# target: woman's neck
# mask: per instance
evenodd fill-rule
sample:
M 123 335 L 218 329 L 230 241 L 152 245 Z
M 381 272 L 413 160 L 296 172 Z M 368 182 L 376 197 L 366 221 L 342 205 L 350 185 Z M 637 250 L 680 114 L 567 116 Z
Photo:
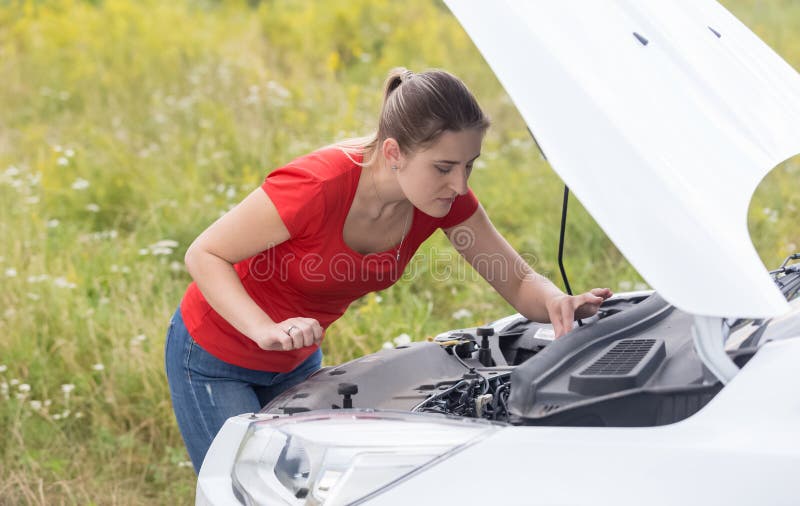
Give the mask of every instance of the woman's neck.
M 408 202 L 399 184 L 393 171 L 382 156 L 376 155 L 370 163 L 362 168 L 362 176 L 359 181 L 358 193 L 365 210 L 371 218 L 377 219 L 383 216 L 404 210 Z

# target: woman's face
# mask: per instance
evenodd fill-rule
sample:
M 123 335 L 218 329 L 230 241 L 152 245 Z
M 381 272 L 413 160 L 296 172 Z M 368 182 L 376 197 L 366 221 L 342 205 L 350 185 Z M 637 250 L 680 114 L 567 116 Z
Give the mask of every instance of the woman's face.
M 458 132 L 446 131 L 439 136 L 435 143 L 425 149 L 413 152 L 402 159 L 398 165 L 397 180 L 405 196 L 416 208 L 433 217 L 442 217 L 447 215 L 456 196 L 466 194 L 468 190 L 467 182 L 475 159 L 479 156 L 484 132 L 475 128 Z

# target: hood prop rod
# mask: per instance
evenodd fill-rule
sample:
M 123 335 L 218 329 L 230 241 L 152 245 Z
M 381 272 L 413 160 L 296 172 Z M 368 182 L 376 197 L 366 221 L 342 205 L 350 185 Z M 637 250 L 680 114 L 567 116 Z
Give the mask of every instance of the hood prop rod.
M 573 295 L 567 276 L 563 262 L 563 255 L 567 214 L 568 203 L 569 199 L 569 189 L 566 184 L 564 187 L 562 209 L 558 253 L 558 263 L 561 275 L 568 295 Z M 579 326 L 583 326 L 582 320 L 578 319 L 577 321 Z
M 565 231 L 569 193 L 569 188 L 565 183 L 563 200 L 558 252 L 558 263 L 561 275 L 564 282 L 565 288 L 568 295 L 573 295 L 566 273 L 563 262 L 563 252 L 565 235 Z M 541 146 L 529 126 L 528 128 L 527 127 L 528 132 L 539 151 L 543 160 L 549 162 Z M 577 321 L 579 326 L 583 326 L 582 322 L 579 318 Z

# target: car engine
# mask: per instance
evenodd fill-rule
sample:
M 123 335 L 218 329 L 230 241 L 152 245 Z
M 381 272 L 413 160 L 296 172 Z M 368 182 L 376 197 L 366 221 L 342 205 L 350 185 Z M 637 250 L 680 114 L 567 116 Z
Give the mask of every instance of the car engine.
M 320 369 L 304 382 L 280 394 L 261 413 L 284 414 L 320 409 L 355 407 L 423 412 L 486 419 L 520 425 L 596 426 L 654 426 L 677 422 L 700 410 L 723 386 L 707 369 L 695 352 L 691 335 L 693 317 L 671 305 L 653 291 L 617 294 L 603 303 L 597 315 L 583 321 L 570 332 L 555 341 L 552 326 L 513 315 L 481 327 L 452 330 L 436 336 L 433 340 L 383 350 L 337 366 Z M 791 305 L 790 313 L 774 320 L 730 320 L 726 352 L 739 367 L 744 366 L 764 342 L 800 335 L 800 263 L 789 267 L 785 264 L 771 274 Z

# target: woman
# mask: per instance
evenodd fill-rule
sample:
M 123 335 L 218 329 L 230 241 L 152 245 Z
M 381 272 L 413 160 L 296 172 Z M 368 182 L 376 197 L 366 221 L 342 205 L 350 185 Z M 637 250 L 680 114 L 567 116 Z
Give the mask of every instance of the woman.
M 186 252 L 186 266 L 194 279 L 170 323 L 166 347 L 166 367 L 175 414 L 196 472 L 217 432 L 229 416 L 257 411 L 282 391 L 302 381 L 320 367 L 323 330 L 342 315 L 351 302 L 369 292 L 384 289 L 396 281 L 420 244 L 437 229 L 442 228 L 461 255 L 521 314 L 533 320 L 553 323 L 557 337 L 570 330 L 574 319 L 591 316 L 612 292 L 600 288 L 577 296 L 567 296 L 545 278 L 535 273 L 499 234 L 466 184 L 489 122 L 465 84 L 449 73 L 437 70 L 416 74 L 397 68 L 388 75 L 378 129 L 373 137 L 316 151 L 270 173 L 263 184 L 201 234 Z

